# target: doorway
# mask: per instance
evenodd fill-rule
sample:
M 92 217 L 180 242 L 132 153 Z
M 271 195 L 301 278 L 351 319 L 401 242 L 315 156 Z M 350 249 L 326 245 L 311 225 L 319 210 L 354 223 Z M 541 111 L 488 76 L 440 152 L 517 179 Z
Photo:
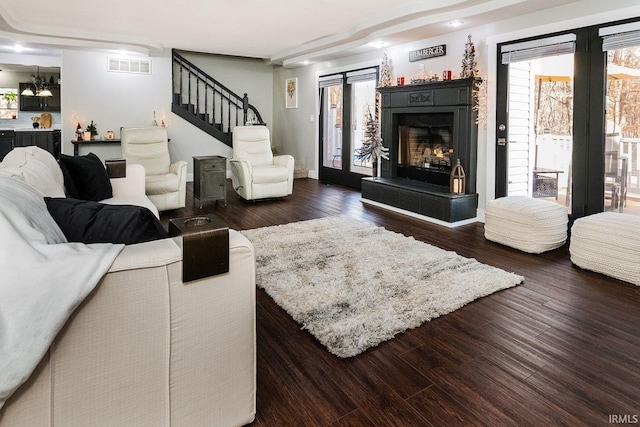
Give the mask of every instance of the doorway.
M 378 120 L 376 94 L 376 88 L 378 76 L 378 67 L 370 68 L 319 77 L 320 111 L 320 145 L 319 149 L 320 157 L 319 179 L 322 181 L 360 189 L 362 177 L 373 175 L 373 165 L 370 157 L 361 155 L 361 149 L 371 120 Z
M 498 165 L 504 177 L 502 196 L 525 196 L 544 199 L 561 205 L 571 212 L 573 135 L 574 69 L 575 35 L 569 34 L 561 36 L 502 46 L 502 63 L 506 77 L 503 83 L 506 95 L 499 129 L 504 129 L 507 135 L 498 146 L 504 163 Z
M 608 210 L 640 215 L 640 163 L 638 156 L 640 141 L 640 45 L 640 20 L 636 19 L 575 29 L 568 32 L 498 45 L 501 55 L 498 63 L 496 117 L 496 178 L 495 197 L 504 197 L 518 191 L 532 197 L 537 195 L 558 203 L 564 203 L 572 219 Z M 549 63 L 562 60 L 563 54 L 572 59 L 574 73 L 572 79 L 568 71 L 558 72 Z M 528 99 L 518 103 L 518 88 L 514 82 L 519 73 L 525 73 L 523 93 L 528 93 Z M 521 176 L 523 184 L 515 180 L 513 171 L 518 162 L 526 166 Z M 511 147 L 519 143 L 525 148 L 517 156 Z M 535 69 L 538 59 L 542 68 Z M 542 168 L 546 173 L 535 174 Z

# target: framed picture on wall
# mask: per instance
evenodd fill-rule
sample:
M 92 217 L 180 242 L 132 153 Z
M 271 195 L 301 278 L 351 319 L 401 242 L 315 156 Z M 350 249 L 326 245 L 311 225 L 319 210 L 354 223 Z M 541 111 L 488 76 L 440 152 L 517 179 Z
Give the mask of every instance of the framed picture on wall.
M 297 108 L 297 78 L 286 79 L 285 96 L 285 104 L 286 108 Z

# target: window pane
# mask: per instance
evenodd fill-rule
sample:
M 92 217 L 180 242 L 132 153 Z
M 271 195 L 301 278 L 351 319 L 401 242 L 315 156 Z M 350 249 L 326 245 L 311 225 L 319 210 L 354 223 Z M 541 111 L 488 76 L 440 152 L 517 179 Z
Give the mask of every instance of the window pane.
M 18 112 L 18 90 L 14 88 L 0 88 L 0 119 L 16 119 Z
M 342 161 L 342 118 L 343 92 L 342 85 L 327 87 L 323 89 L 323 100 L 324 110 L 322 115 L 323 119 L 323 166 L 328 168 L 341 169 Z
M 370 157 L 364 158 L 360 154 L 363 142 L 366 137 L 367 123 L 370 117 L 376 120 L 375 108 L 376 84 L 375 80 L 364 81 L 356 82 L 351 85 L 352 89 L 352 129 L 351 138 L 352 144 L 351 163 L 351 171 L 357 173 L 365 175 L 372 175 L 372 170 L 373 162 Z
M 607 91 L 605 143 L 605 183 L 604 187 L 605 205 L 605 210 L 615 211 L 640 215 L 640 163 L 639 159 L 640 131 L 640 46 L 607 51 Z
M 573 124 L 573 54 L 565 54 L 526 61 L 509 63 L 509 127 L 508 158 L 508 195 L 521 195 L 545 199 L 563 205 L 569 210 L 571 206 L 571 167 L 573 140 L 572 132 Z

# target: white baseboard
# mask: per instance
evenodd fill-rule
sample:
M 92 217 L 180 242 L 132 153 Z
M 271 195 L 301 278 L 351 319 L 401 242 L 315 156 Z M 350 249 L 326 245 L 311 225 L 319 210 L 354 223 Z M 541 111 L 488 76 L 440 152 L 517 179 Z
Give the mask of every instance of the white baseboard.
M 485 209 L 478 209 L 477 212 L 477 217 L 476 217 L 479 223 L 480 222 L 485 223 Z

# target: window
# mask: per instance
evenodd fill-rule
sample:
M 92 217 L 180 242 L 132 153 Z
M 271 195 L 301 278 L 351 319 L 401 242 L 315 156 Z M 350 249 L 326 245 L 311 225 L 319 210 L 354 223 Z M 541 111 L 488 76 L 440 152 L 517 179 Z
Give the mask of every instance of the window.
M 604 209 L 609 210 L 640 215 L 640 22 L 601 28 L 599 34 L 603 39 L 603 50 L 607 55 L 606 72 L 606 108 L 604 174 Z
M 18 90 L 14 88 L 0 88 L 0 119 L 16 119 L 18 111 Z

